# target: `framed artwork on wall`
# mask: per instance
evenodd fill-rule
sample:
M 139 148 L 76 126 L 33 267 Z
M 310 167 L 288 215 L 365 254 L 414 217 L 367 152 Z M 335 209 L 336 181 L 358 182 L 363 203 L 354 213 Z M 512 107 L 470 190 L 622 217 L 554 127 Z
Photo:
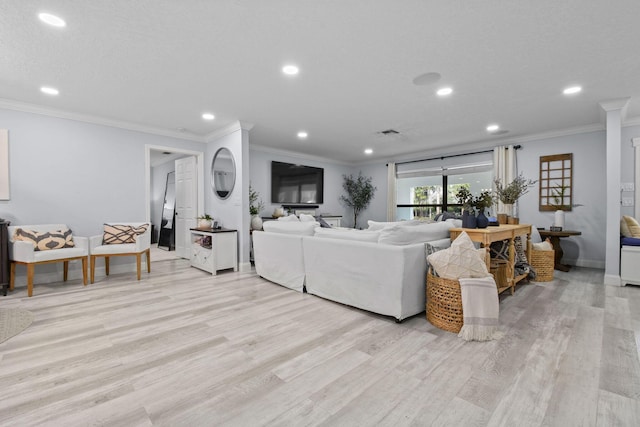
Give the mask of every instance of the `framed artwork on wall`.
M 571 211 L 573 206 L 572 191 L 572 168 L 573 164 L 572 153 L 562 154 L 544 156 L 540 156 L 539 183 L 539 211 L 555 211 L 560 210 L 567 211 Z
M 10 200 L 9 174 L 9 161 L 8 138 L 8 129 L 0 129 L 0 200 Z

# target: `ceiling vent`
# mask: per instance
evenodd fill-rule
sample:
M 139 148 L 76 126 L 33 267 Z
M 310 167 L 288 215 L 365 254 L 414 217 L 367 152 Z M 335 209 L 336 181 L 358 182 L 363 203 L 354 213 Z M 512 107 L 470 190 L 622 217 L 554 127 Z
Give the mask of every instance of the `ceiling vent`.
M 393 129 L 388 129 L 386 130 L 385 130 L 378 132 L 380 134 L 389 136 L 398 135 L 399 133 L 399 132 Z

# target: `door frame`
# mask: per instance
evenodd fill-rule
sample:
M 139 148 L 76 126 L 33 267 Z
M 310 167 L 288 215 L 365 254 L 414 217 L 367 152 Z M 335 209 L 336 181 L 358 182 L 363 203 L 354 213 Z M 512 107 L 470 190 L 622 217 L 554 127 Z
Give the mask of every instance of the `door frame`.
M 196 170 L 197 178 L 197 206 L 196 210 L 198 215 L 202 215 L 204 211 L 205 199 L 204 194 L 204 152 L 182 149 L 173 147 L 145 144 L 145 200 L 146 222 L 150 223 L 151 219 L 151 167 L 150 154 L 151 150 L 155 150 L 188 155 L 195 156 L 197 161 Z

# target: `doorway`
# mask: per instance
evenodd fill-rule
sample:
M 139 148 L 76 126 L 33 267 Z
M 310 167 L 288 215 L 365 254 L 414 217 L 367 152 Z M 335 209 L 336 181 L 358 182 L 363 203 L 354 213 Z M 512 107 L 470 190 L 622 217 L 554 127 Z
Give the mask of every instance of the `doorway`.
M 167 174 L 171 171 L 175 171 L 175 160 L 191 156 L 196 158 L 195 177 L 197 190 L 196 191 L 194 207 L 195 216 L 200 215 L 204 210 L 204 153 L 163 146 L 145 145 L 146 192 L 146 220 L 154 226 L 155 232 L 158 238 L 162 220 L 162 209 L 164 206 L 164 197 L 166 189 L 166 182 Z M 178 256 L 186 257 L 189 253 L 182 253 Z

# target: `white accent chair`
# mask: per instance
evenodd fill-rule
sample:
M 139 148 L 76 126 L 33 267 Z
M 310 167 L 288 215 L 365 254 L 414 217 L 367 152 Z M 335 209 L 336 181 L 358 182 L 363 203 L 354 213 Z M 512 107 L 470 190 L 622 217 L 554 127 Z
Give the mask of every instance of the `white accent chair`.
M 111 244 L 103 244 L 103 235 L 90 236 L 89 241 L 90 269 L 91 283 L 94 283 L 95 275 L 95 262 L 97 257 L 105 257 L 105 272 L 108 277 L 109 273 L 109 258 L 113 256 L 136 256 L 137 272 L 137 279 L 141 280 L 141 259 L 143 254 L 146 254 L 146 262 L 148 274 L 151 272 L 150 257 L 151 233 L 151 225 L 146 222 L 106 222 L 110 224 L 126 225 L 134 227 L 138 227 L 145 224 L 149 224 L 148 228 L 145 232 L 134 237 L 135 243 Z
M 30 298 L 33 294 L 33 282 L 35 265 L 63 262 L 63 280 L 67 282 L 68 274 L 68 267 L 69 261 L 76 260 L 82 260 L 83 283 L 86 287 L 87 283 L 87 270 L 88 244 L 88 238 L 85 237 L 73 236 L 75 247 L 69 248 L 64 248 L 41 251 L 36 251 L 34 247 L 33 243 L 25 241 L 14 241 L 13 237 L 17 228 L 39 232 L 55 231 L 69 228 L 64 224 L 44 224 L 42 225 L 32 225 L 8 226 L 9 240 L 10 276 L 10 290 L 14 290 L 16 265 L 25 265 L 27 269 L 27 291 Z

